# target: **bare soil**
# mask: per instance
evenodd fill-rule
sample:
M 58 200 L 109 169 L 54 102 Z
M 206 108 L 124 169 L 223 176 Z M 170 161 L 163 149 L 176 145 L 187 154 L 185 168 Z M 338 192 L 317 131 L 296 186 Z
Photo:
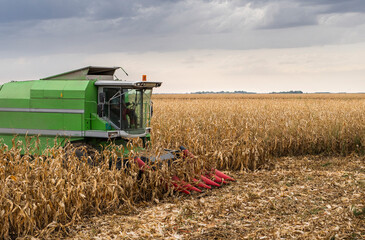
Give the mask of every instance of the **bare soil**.
M 156 199 L 154 203 L 143 203 L 132 212 L 120 211 L 90 218 L 71 228 L 67 239 L 281 239 L 365 239 L 365 157 L 329 158 L 325 157 L 309 156 L 297 158 L 284 158 L 272 160 L 265 168 L 252 172 L 226 172 L 238 181 L 222 187 L 189 196 L 181 194 L 174 198 L 170 197 L 162 201 Z

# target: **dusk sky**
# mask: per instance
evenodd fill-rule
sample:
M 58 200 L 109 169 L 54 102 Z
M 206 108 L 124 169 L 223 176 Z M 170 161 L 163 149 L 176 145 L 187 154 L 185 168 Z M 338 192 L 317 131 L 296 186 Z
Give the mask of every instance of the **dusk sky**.
M 8 81 L 37 79 L 90 65 L 103 66 L 122 66 L 129 74 L 129 78 L 121 71 L 117 72 L 118 77 L 125 80 L 140 80 L 142 74 L 147 74 L 149 81 L 162 81 L 164 85 L 156 92 L 165 93 L 181 93 L 199 91 L 232 91 L 239 90 L 261 92 L 299 90 L 306 92 L 365 92 L 365 0 L 234 0 L 230 1 L 216 0 L 67 0 L 0 0 L 0 84 Z

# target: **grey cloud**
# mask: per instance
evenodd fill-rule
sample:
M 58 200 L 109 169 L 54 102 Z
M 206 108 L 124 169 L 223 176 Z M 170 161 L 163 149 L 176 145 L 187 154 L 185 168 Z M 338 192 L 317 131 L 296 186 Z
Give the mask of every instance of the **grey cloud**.
M 318 20 L 321 16 L 331 14 L 358 13 L 365 13 L 365 1 L 361 0 L 258 0 L 250 2 L 254 7 L 266 9 L 265 16 L 261 24 L 259 24 L 258 28 L 269 29 L 285 28 L 315 25 L 321 24 Z
M 337 13 L 356 12 L 360 12 L 364 13 L 365 11 L 365 1 L 361 0 L 302 0 L 300 5 L 307 6 L 311 6 L 320 7 L 321 11 L 319 12 L 328 14 L 331 13 Z
M 272 3 L 267 5 L 265 9 L 266 11 L 265 16 L 261 24 L 259 24 L 259 28 L 267 29 L 286 28 L 297 27 L 311 25 L 317 25 L 317 16 L 316 9 L 313 9 L 311 6 L 307 7 L 302 7 L 297 3 L 293 2 L 284 4 L 281 2 L 276 3 Z
M 227 18 L 246 6 L 259 10 L 264 9 L 265 15 L 261 23 L 257 24 L 257 28 L 283 28 L 318 24 L 317 18 L 319 14 L 338 12 L 365 12 L 365 2 L 361 0 L 252 0 L 231 1 L 215 0 L 211 1 L 205 0 L 190 1 L 182 0 L 106 0 L 102 1 L 96 0 L 65 0 L 61 1 L 49 0 L 2 0 L 0 3 L 0 24 L 4 23 L 26 21 L 35 21 L 72 18 L 77 19 L 86 19 L 90 21 L 101 21 L 109 19 L 114 20 L 114 25 L 128 30 L 128 31 L 145 27 L 155 33 L 161 30 L 174 29 L 178 31 L 186 24 L 179 25 L 179 18 L 185 17 L 184 21 L 187 25 L 191 24 L 195 27 L 200 25 L 209 26 L 209 22 L 214 22 L 214 19 Z M 231 26 L 240 27 L 237 22 L 230 22 Z M 225 11 L 217 11 L 219 4 Z M 210 26 L 209 31 L 215 31 L 214 27 Z M 242 22 L 246 16 L 242 16 Z M 131 28 L 126 25 L 133 25 Z
M 308 12 L 310 9 L 313 14 L 337 12 L 365 12 L 365 2 L 362 0 L 241 0 L 234 1 L 212 0 L 199 0 L 195 1 L 177 0 L 106 0 L 102 1 L 96 0 L 64 0 L 60 1 L 54 0 L 2 0 L 0 3 L 0 22 L 18 21 L 71 18 L 107 19 L 124 17 L 135 17 L 142 13 L 144 9 L 153 8 L 158 8 L 163 7 L 167 12 L 176 8 L 174 7 L 184 7 L 184 3 L 196 3 L 203 7 L 210 7 L 211 4 L 221 4 L 230 5 L 232 12 L 237 7 L 249 4 L 255 8 L 261 8 L 272 5 L 278 6 L 284 10 L 292 10 L 297 7 L 298 11 Z M 284 14 L 284 11 L 279 12 Z
M 80 1 L 66 0 L 62 1 L 34 0 L 30 1 L 26 0 L 20 0 L 16 1 L 12 0 L 2 0 L 0 3 L 0 22 L 4 23 L 9 22 L 29 21 L 36 20 L 52 19 L 73 17 L 79 15 L 84 15 L 87 8 L 87 1 Z M 82 11 L 80 14 L 80 9 Z
M 247 0 L 236 1 L 214 0 L 113 0 L 65 0 L 61 1 L 51 0 L 1 0 L 0 8 L 0 55 L 39 54 L 69 53 L 80 52 L 89 53 L 115 51 L 167 51 L 193 49 L 242 49 L 284 47 L 292 47 L 330 44 L 338 42 L 364 41 L 363 24 L 353 16 L 349 16 L 343 21 L 341 15 L 348 12 L 361 11 L 364 7 L 363 0 L 258 0 L 253 1 Z M 351 40 L 347 37 L 343 40 L 345 32 L 337 26 L 349 26 Z M 357 26 L 351 26 L 355 21 Z
M 102 1 L 96 0 L 64 0 L 60 1 L 56 0 L 2 0 L 0 3 L 0 22 L 11 22 L 54 19 L 67 18 L 77 18 L 102 19 L 107 19 L 123 17 L 133 17 L 137 15 L 140 9 L 152 7 L 154 6 L 171 4 L 179 1 L 153 0 L 106 0 Z

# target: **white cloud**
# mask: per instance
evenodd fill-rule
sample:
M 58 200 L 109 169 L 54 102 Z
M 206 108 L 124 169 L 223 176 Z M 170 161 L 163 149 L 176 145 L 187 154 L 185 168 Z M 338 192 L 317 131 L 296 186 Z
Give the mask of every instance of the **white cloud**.
M 290 90 L 302 90 L 306 92 L 326 91 L 339 92 L 345 91 L 354 92 L 365 91 L 365 43 L 359 44 L 316 47 L 310 47 L 290 49 L 224 50 L 199 50 L 164 52 L 150 52 L 129 54 L 125 53 L 91 54 L 71 54 L 51 55 L 33 58 L 12 58 L 0 60 L 2 67 L 0 74 L 0 81 L 37 79 L 89 65 L 114 66 L 123 66 L 130 76 L 126 77 L 121 70 L 118 74 L 119 79 L 140 80 L 142 74 L 147 74 L 149 81 L 163 81 L 163 86 L 156 92 L 188 92 L 208 90 L 218 91 L 225 90 L 241 90 L 263 92 Z

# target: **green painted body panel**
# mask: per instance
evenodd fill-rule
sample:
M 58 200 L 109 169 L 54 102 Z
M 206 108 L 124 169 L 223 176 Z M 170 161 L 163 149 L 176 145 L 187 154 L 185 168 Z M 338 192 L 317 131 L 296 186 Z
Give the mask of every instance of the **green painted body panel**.
M 108 131 L 115 130 L 110 123 L 99 117 L 97 112 L 98 108 L 98 87 L 94 85 L 97 79 L 88 79 L 86 75 L 98 77 L 113 74 L 116 68 L 89 67 L 38 80 L 14 82 L 10 82 L 0 85 L 0 144 L 5 144 L 10 148 L 15 137 L 15 142 L 21 141 L 22 152 L 25 154 L 28 142 L 33 149 L 32 153 L 43 154 L 44 150 L 57 144 L 63 146 L 69 141 L 81 141 L 89 143 L 95 146 L 109 146 L 111 141 L 118 145 L 124 145 L 125 151 L 119 154 L 124 155 L 129 154 L 126 145 L 127 141 L 120 137 L 113 139 L 108 139 Z M 150 120 L 146 116 L 142 119 Z M 87 135 L 86 130 L 91 135 Z M 149 134 L 146 139 L 150 139 Z M 96 134 L 105 134 L 101 136 Z M 128 94 L 126 96 L 128 102 Z
M 52 99 L 85 99 L 85 91 L 91 81 L 87 81 L 65 80 L 64 81 L 58 80 L 39 80 L 35 81 L 31 89 L 31 98 L 38 98 L 45 99 L 43 98 Z
M 74 137 L 69 138 L 57 137 L 58 138 L 53 137 L 43 136 L 32 136 L 18 135 L 16 136 L 8 134 L 3 134 L 0 138 L 0 145 L 3 144 L 7 145 L 9 150 L 13 145 L 13 140 L 16 145 L 22 149 L 22 154 L 28 153 L 33 155 L 34 154 L 42 155 L 43 154 L 48 154 L 44 151 L 47 149 L 56 146 L 65 146 L 67 141 L 79 141 L 84 139 L 82 138 L 72 138 Z
M 34 81 L 13 82 L 5 83 L 0 90 L 0 108 L 35 109 L 81 110 L 85 113 L 30 112 L 24 111 L 0 111 L 0 128 L 13 129 L 65 130 L 70 131 L 101 130 L 106 131 L 106 122 L 98 117 L 97 112 L 97 88 L 94 84 L 95 80 L 32 80 Z M 54 143 L 54 136 L 40 136 L 40 149 L 43 150 L 50 146 Z M 6 145 L 11 146 L 14 135 L 10 134 L 0 134 L 0 138 Z M 58 136 L 58 142 L 63 146 L 68 138 L 70 141 L 79 140 L 85 140 L 85 137 L 68 137 Z M 25 143 L 25 135 L 19 135 L 16 139 Z
M 33 81 L 25 81 L 23 82 L 12 82 L 4 84 L 0 92 L 0 106 L 5 106 L 11 108 L 29 108 L 30 91 L 28 90 L 32 87 Z
M 4 88 L 0 91 L 0 106 L 8 108 L 52 109 L 68 109 L 85 110 L 86 101 L 85 94 L 87 87 L 93 91 L 97 91 L 97 87 L 93 86 L 92 81 L 50 81 L 36 80 L 25 82 L 13 82 L 4 84 Z M 38 129 L 61 130 L 78 130 L 83 131 L 85 127 L 84 115 L 89 115 L 91 107 L 89 107 L 89 114 L 86 110 L 84 114 L 78 113 L 60 113 L 26 112 L 0 112 L 0 128 Z
M 83 109 L 85 104 L 85 102 L 81 99 L 55 99 L 34 98 L 30 99 L 30 108 L 37 108 L 56 109 Z
M 27 129 L 50 129 L 54 130 L 61 129 L 63 130 L 63 114 L 59 113 L 55 113 L 51 114 L 47 113 L 36 113 L 14 112 L 0 112 L 0 119 L 1 128 Z
M 85 130 L 101 130 L 105 131 L 107 129 L 103 128 L 94 128 L 94 125 L 92 124 L 92 120 L 95 119 L 99 121 L 105 122 L 105 121 L 99 118 L 97 114 L 97 89 L 94 85 L 95 80 L 91 81 L 88 86 L 85 90 L 85 101 L 84 105 L 85 111 L 85 116 L 84 114 L 85 119 L 84 126 Z
M 104 120 L 99 118 L 96 113 L 92 113 L 91 115 L 90 122 L 90 128 L 94 130 L 101 130 L 103 131 L 108 130 L 112 130 L 111 126 Z M 107 127 L 110 126 L 109 128 Z

